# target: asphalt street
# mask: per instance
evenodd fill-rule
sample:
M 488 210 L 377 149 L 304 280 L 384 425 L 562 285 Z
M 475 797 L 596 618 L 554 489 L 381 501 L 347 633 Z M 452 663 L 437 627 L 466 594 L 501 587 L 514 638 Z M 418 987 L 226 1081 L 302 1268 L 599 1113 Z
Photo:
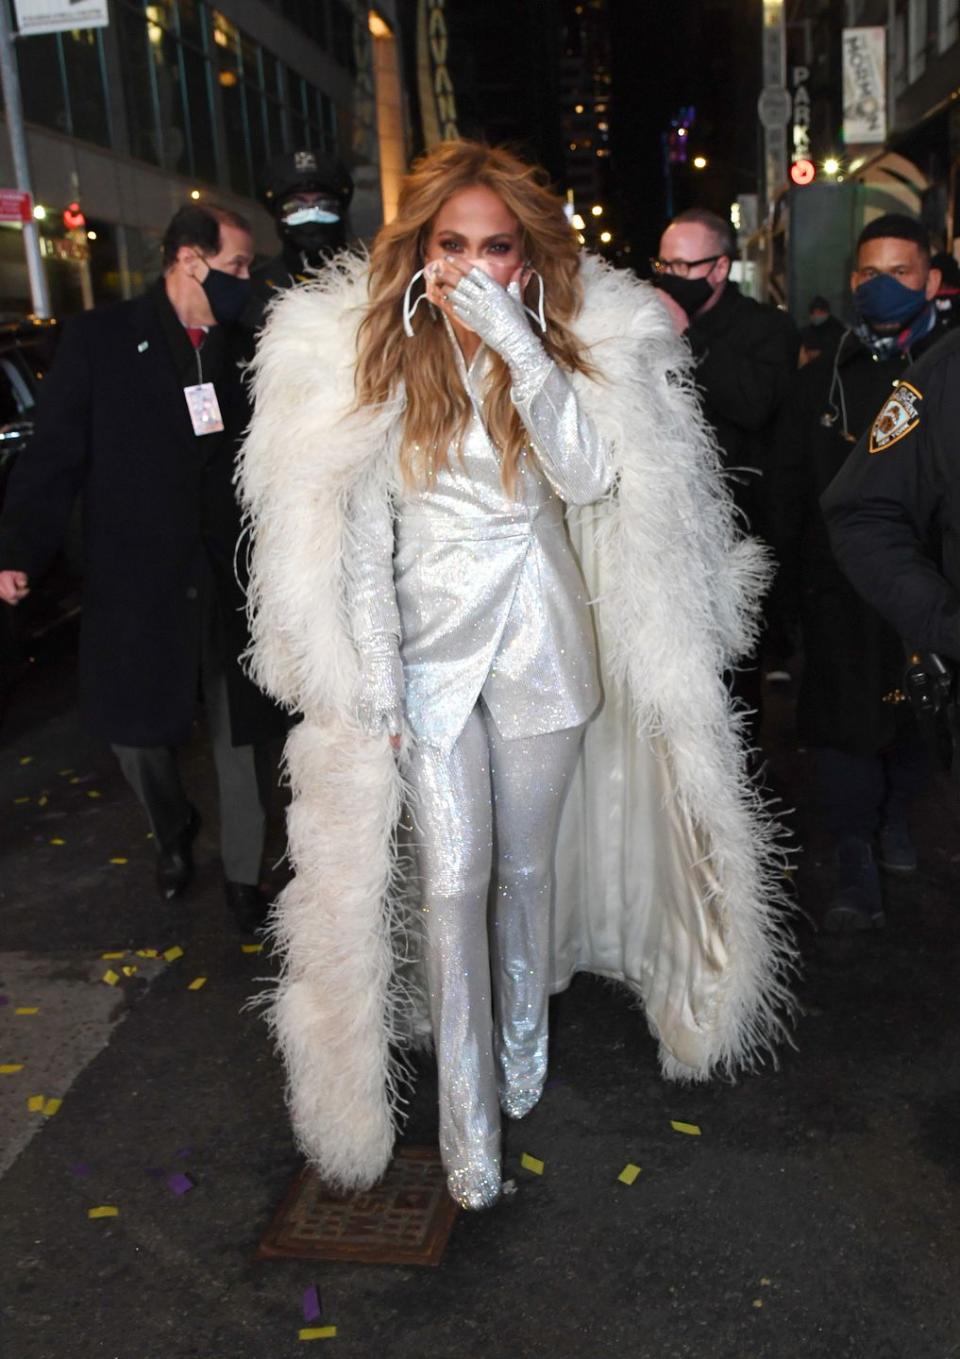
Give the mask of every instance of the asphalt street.
M 246 1007 L 272 969 L 268 955 L 246 951 L 223 905 L 216 855 L 214 778 L 201 729 L 185 757 L 186 777 L 203 816 L 196 884 L 183 904 L 163 905 L 153 888 L 153 846 L 110 754 L 81 732 L 73 704 L 73 667 L 68 654 L 22 679 L 0 730 L 0 1162 L 2 1185 L 0 1354 L 6 1359 L 283 1359 L 327 1346 L 343 1359 L 581 1359 L 949 1359 L 960 1354 L 960 1016 L 957 1000 L 960 802 L 945 781 L 934 783 L 914 817 L 922 868 L 914 879 L 886 881 L 887 929 L 844 941 L 823 937 L 814 926 L 829 889 L 829 865 L 808 808 L 808 760 L 793 741 L 790 694 L 775 696 L 767 728 L 773 776 L 798 839 L 802 1016 L 780 1064 L 730 1084 L 683 1088 L 662 1082 L 643 1018 L 618 988 L 583 976 L 554 1005 L 551 1081 L 539 1109 L 507 1133 L 507 1164 L 519 1193 L 491 1213 L 459 1217 L 439 1269 L 255 1260 L 257 1243 L 300 1164 L 285 1121 L 282 1075 L 258 1013 Z M 425 1061 L 412 1100 L 408 1141 L 435 1140 L 435 1078 Z M 300 1340 L 302 1294 L 316 1284 L 334 1339 Z M 542 1176 L 521 1169 L 524 1152 L 543 1161 Z M 632 1186 L 617 1179 L 628 1162 L 642 1168 Z M 674 1120 L 699 1127 L 698 1137 L 673 1130 Z

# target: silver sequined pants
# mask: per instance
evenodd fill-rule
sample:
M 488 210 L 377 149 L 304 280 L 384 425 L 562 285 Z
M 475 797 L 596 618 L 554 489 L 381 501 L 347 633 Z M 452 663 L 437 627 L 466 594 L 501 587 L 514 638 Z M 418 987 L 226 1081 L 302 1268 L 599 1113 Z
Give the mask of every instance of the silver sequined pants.
M 578 756 L 584 727 L 505 741 L 481 701 L 449 754 L 422 743 L 413 749 L 408 775 L 414 796 L 415 838 L 425 929 L 427 977 L 439 1076 L 440 1147 L 452 1194 L 465 1206 L 479 1207 L 494 1200 L 500 1189 L 500 1109 L 519 1117 L 535 1105 L 546 1075 L 551 890 L 554 851 L 560 808 Z

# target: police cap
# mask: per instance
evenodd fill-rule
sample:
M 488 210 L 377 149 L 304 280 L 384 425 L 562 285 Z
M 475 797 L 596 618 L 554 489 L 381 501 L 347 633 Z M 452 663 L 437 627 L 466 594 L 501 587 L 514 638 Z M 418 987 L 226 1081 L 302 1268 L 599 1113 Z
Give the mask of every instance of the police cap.
M 338 198 L 344 211 L 352 198 L 354 187 L 350 174 L 336 156 L 312 150 L 300 149 L 273 157 L 268 163 L 260 180 L 259 197 L 266 208 L 272 211 L 275 205 L 294 192 L 326 192 Z

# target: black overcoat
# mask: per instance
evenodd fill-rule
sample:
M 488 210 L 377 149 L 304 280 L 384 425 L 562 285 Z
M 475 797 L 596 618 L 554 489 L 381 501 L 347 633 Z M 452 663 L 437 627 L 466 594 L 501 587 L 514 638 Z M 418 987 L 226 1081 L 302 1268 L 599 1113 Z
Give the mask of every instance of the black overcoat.
M 905 662 L 903 644 L 894 630 L 858 594 L 841 571 L 832 552 L 819 500 L 911 361 L 909 355 L 899 355 L 880 361 L 849 332 L 842 341 L 835 360 L 822 357 L 798 371 L 778 420 L 769 480 L 769 532 L 780 566 L 770 608 L 788 619 L 800 617 L 805 665 L 797 705 L 798 734 L 805 745 L 830 747 L 861 755 L 877 755 L 913 726 L 912 710 L 891 700 L 902 686 Z
M 242 331 L 212 327 L 200 353 L 203 380 L 214 381 L 225 426 L 224 434 L 197 437 L 193 431 L 182 388 L 198 381 L 198 356 L 171 306 L 162 281 L 141 298 L 86 312 L 66 323 L 54 365 L 42 386 L 33 441 L 12 474 L 0 530 L 0 569 L 21 569 L 36 579 L 49 564 L 59 546 L 75 495 L 82 494 L 84 533 L 84 588 L 79 667 L 81 712 L 93 732 L 112 743 L 140 746 L 178 744 L 187 738 L 195 712 L 198 684 L 202 602 L 205 588 L 214 590 L 235 745 L 260 742 L 284 729 L 278 709 L 243 675 L 238 660 L 248 641 L 241 588 L 233 572 L 240 522 L 232 481 L 237 446 L 249 414 L 240 366 L 251 340 Z

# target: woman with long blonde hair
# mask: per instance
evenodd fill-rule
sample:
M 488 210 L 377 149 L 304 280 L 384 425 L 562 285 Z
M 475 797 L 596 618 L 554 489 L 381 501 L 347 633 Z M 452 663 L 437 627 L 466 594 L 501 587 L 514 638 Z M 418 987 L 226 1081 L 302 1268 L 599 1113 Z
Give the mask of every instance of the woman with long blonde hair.
M 592 261 L 586 268 L 560 202 L 540 173 L 503 149 L 456 141 L 432 149 L 405 180 L 396 218 L 379 232 L 369 261 L 347 256 L 276 305 L 255 360 L 256 413 L 239 478 L 251 528 L 252 671 L 266 689 L 305 716 L 287 745 L 294 798 L 289 825 L 295 877 L 278 904 L 273 929 L 285 963 L 271 1013 L 288 1066 L 294 1126 L 311 1159 L 338 1185 L 369 1185 L 389 1160 L 398 1100 L 396 1045 L 410 1026 L 404 944 L 416 916 L 439 1076 L 440 1147 L 450 1193 L 465 1208 L 489 1207 L 501 1193 L 501 1112 L 522 1119 L 540 1100 L 547 1072 L 547 994 L 583 967 L 621 978 L 646 1000 L 667 1075 L 696 1077 L 745 1060 L 775 1032 L 787 948 L 769 924 L 770 844 L 751 802 L 721 670 L 750 638 L 762 565 L 753 546 L 737 542 L 731 512 L 686 375 L 686 355 L 651 290 Z M 608 670 L 602 728 L 583 760 L 584 732 L 603 701 L 591 598 L 598 589 Z M 591 505 L 600 529 L 576 528 L 595 577 L 588 591 L 567 522 L 568 507 Z M 558 823 L 576 770 L 575 820 L 561 847 L 562 890 L 553 909 Z M 406 874 L 396 840 L 404 803 L 409 807 L 414 865 Z

